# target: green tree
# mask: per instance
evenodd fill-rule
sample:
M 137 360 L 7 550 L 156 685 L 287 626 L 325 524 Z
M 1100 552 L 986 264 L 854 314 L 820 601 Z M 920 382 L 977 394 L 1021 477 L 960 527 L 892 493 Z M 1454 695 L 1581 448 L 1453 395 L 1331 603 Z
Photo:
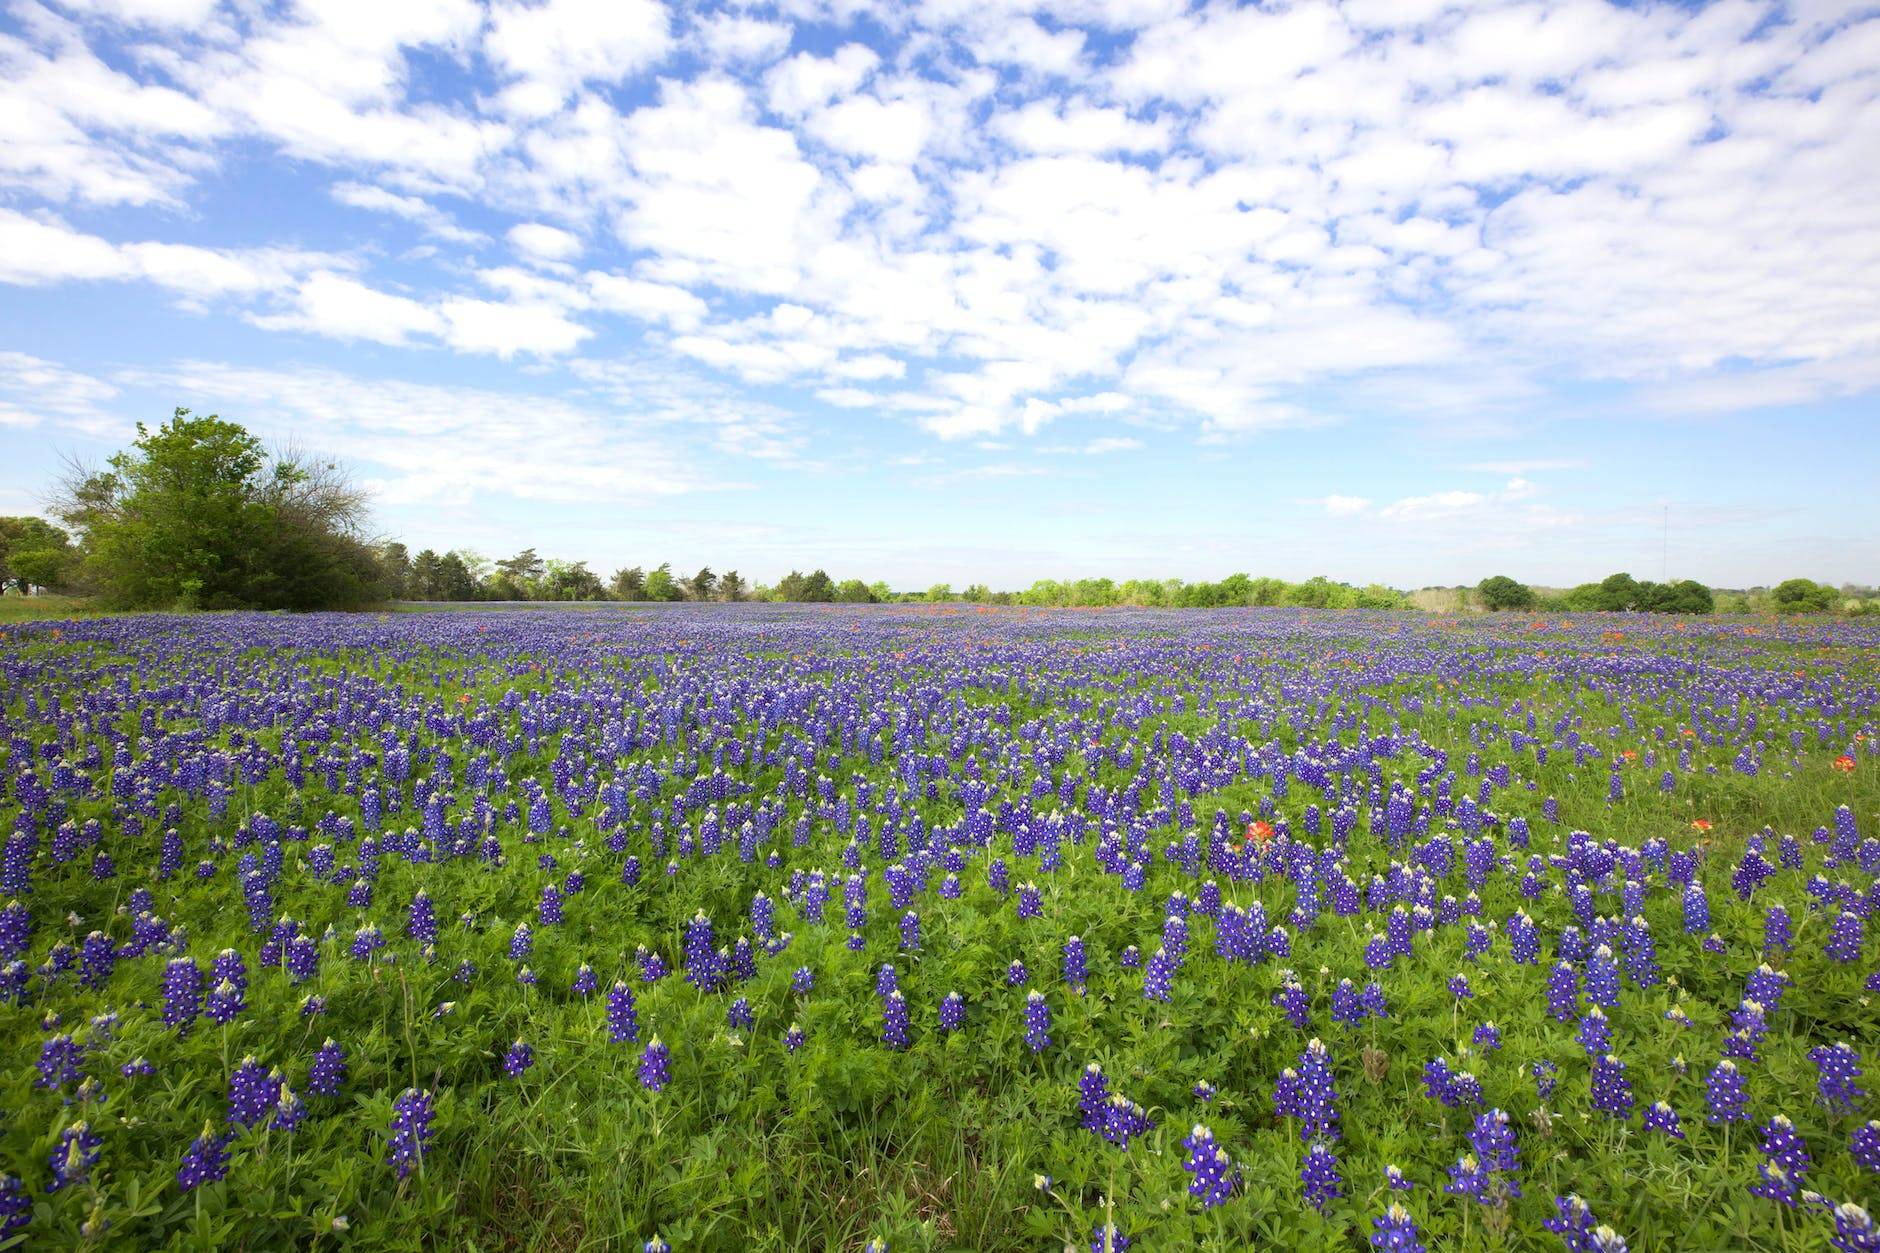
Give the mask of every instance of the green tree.
M 1798 613 L 1825 613 L 1833 607 L 1837 599 L 1834 589 L 1805 578 L 1792 578 L 1779 584 L 1772 590 L 1772 598 L 1777 612 L 1789 614 Z
M 270 454 L 242 427 L 214 416 L 194 417 L 181 408 L 156 431 L 139 424 L 133 446 L 114 455 L 100 473 L 75 467 L 62 486 L 57 513 L 80 532 L 84 574 L 107 604 L 126 607 L 245 607 L 304 609 L 357 605 L 371 598 L 381 577 L 377 556 L 360 536 L 366 498 L 337 463 L 308 457 L 291 449 Z
M 1525 610 L 1533 607 L 1535 599 L 1533 591 L 1526 585 L 1504 575 L 1497 575 L 1482 579 L 1475 590 L 1483 606 L 1490 611 Z
M 837 588 L 836 599 L 841 602 L 862 604 L 873 603 L 875 599 L 870 587 L 857 577 L 842 581 Z
M 404 599 L 409 595 L 412 561 L 405 544 L 394 541 L 387 541 L 379 546 L 377 554 L 379 571 L 377 594 L 381 599 L 390 600 Z
M 726 572 L 718 581 L 719 596 L 726 602 L 734 603 L 743 600 L 746 594 L 745 583 L 739 572 L 734 569 Z
M 947 602 L 953 600 L 953 593 L 950 584 L 944 583 L 936 583 L 927 589 L 924 599 L 931 602 Z
M 451 550 L 438 559 L 436 599 L 451 601 L 469 601 L 479 599 L 479 582 L 471 560 L 460 550 Z
M 832 603 L 836 597 L 836 587 L 830 576 L 823 570 L 819 568 L 803 579 L 801 600 L 808 603 Z
M 75 468 L 64 483 L 56 513 L 81 533 L 85 567 L 108 604 L 129 607 L 254 607 L 303 609 L 358 604 L 370 597 L 377 562 L 358 534 L 366 499 L 336 463 L 318 461 L 290 451 L 271 455 L 241 426 L 215 416 L 195 417 L 182 408 L 156 431 L 139 424 L 132 446 L 110 458 L 104 471 L 94 473 Z
M 896 599 L 895 594 L 889 584 L 881 579 L 869 585 L 870 594 L 877 603 L 889 603 Z
M 624 601 L 638 601 L 646 598 L 646 581 L 644 573 L 639 566 L 617 570 L 611 578 L 611 592 L 616 599 Z
M 62 587 L 74 567 L 78 555 L 66 530 L 35 516 L 0 517 L 0 591 L 11 581 L 22 594 L 32 586 Z
M 673 578 L 669 563 L 662 563 L 659 567 L 647 574 L 645 584 L 646 596 L 648 600 L 665 602 L 683 600 L 683 593 L 677 581 Z
M 704 601 L 711 600 L 717 587 L 717 575 L 708 567 L 703 567 L 690 579 L 686 581 L 686 590 L 692 600 Z

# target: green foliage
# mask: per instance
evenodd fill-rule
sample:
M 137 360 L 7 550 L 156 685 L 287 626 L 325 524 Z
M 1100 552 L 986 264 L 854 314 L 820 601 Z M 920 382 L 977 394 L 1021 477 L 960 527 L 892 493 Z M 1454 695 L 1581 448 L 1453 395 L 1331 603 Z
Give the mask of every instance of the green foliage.
M 64 587 L 75 566 L 78 555 L 66 531 L 37 516 L 0 517 L 0 592 L 10 583 L 24 596 L 33 588 L 60 589 Z
M 1504 575 L 1496 575 L 1482 580 L 1477 586 L 1475 591 L 1483 607 L 1491 611 L 1524 610 L 1532 608 L 1536 599 L 1530 587 Z
M 380 577 L 377 556 L 357 538 L 365 500 L 336 466 L 291 454 L 271 455 L 241 426 L 215 416 L 195 417 L 180 407 L 170 421 L 153 431 L 139 423 L 133 446 L 112 456 L 103 472 L 75 474 L 65 485 L 57 513 L 81 533 L 84 572 L 107 604 L 123 607 L 316 609 L 353 606 L 367 601 Z
M 669 563 L 663 563 L 646 576 L 645 585 L 646 599 L 653 601 L 670 602 L 683 599 L 683 592 L 672 575 Z
M 1778 584 L 1771 593 L 1775 609 L 1784 614 L 1826 612 L 1835 607 L 1838 597 L 1834 589 L 1805 578 L 1793 578 Z

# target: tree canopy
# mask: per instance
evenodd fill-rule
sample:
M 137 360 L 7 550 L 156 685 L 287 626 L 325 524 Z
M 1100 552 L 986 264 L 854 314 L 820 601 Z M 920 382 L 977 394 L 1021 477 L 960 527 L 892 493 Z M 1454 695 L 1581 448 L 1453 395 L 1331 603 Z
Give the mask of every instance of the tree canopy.
M 380 576 L 379 560 L 361 539 L 366 499 L 337 464 L 292 451 L 270 452 L 240 424 L 179 409 L 155 431 L 139 423 L 132 446 L 112 456 L 101 472 L 75 468 L 63 486 L 55 513 L 80 534 L 81 574 L 106 604 L 129 608 L 331 608 L 356 606 L 372 599 Z

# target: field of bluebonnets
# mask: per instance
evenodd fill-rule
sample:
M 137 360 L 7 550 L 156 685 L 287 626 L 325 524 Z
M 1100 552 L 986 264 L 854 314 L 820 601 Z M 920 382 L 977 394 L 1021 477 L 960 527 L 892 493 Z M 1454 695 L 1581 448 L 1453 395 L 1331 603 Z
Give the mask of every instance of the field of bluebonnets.
M 30 1247 L 861 1249 L 1219 1248 L 1873 1250 L 1880 1110 L 1870 1092 L 1880 1039 L 1880 629 L 1850 623 L 1252 611 L 1063 613 L 726 607 L 384 616 L 146 616 L 12 627 L 0 642 L 3 857 L 0 867 L 0 1225 Z

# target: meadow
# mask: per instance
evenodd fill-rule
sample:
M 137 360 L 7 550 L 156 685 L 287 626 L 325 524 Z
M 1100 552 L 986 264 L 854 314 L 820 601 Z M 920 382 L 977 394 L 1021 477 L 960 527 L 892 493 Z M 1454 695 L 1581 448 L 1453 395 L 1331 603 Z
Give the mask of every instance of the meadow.
M 938 1249 L 1873 1250 L 1880 1188 L 1880 1012 L 1880 627 L 1833 620 L 1274 611 L 1073 611 L 725 606 L 372 615 L 149 615 L 0 625 L 0 1232 L 23 1248 Z

